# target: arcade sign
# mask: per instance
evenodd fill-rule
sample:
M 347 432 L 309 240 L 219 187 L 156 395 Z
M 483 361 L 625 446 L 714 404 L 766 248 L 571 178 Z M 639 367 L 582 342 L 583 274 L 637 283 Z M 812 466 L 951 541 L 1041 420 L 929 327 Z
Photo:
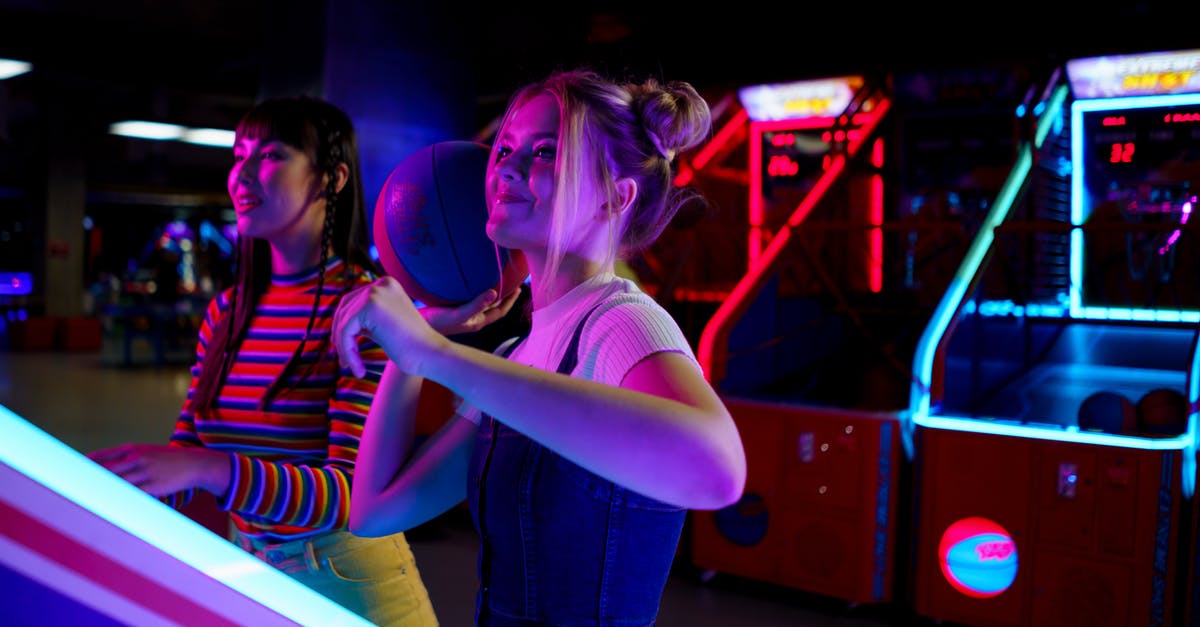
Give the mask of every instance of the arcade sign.
M 1092 57 L 1068 60 L 1066 64 L 1068 78 L 1075 98 L 1082 99 L 1193 93 L 1200 92 L 1200 50 L 1180 51 Z
M 744 87 L 738 90 L 739 99 L 751 121 L 772 121 L 793 120 L 818 117 L 834 117 L 844 112 L 863 83 L 862 76 L 842 77 L 760 85 Z

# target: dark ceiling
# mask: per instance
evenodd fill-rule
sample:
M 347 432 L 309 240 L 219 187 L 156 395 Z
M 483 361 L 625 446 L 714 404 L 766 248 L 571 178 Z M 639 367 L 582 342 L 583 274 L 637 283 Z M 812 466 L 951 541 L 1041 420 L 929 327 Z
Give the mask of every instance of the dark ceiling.
M 615 71 L 656 72 L 702 84 L 769 82 L 816 76 L 1010 60 L 1043 60 L 1049 62 L 1099 53 L 1165 50 L 1200 46 L 1200 38 L 1192 28 L 1200 16 L 1200 3 L 1185 0 L 1163 1 L 1135 0 L 1101 6 L 1060 0 L 1021 0 L 935 9 L 904 2 L 810 3 L 756 3 L 754 13 L 733 3 L 597 1 L 540 3 L 422 0 L 401 4 L 436 29 L 456 30 L 483 96 L 510 89 L 513 83 L 556 65 L 589 62 Z M 205 0 L 197 2 L 163 2 L 152 0 L 0 0 L 0 52 L 53 66 L 84 83 L 106 82 L 114 89 L 165 89 L 253 98 L 259 85 L 263 47 L 271 41 L 267 31 L 304 30 L 303 23 L 325 23 L 324 12 L 372 11 L 390 0 L 330 2 L 327 10 L 323 0 Z M 287 45 L 304 48 L 304 32 Z M 427 33 L 436 40 L 447 33 Z
M 263 85 L 297 64 L 319 64 L 319 40 L 331 16 L 355 15 L 349 25 L 385 6 L 384 15 L 412 15 L 414 24 L 398 30 L 410 50 L 429 45 L 470 67 L 480 126 L 497 113 L 515 84 L 559 66 L 587 63 L 607 71 L 689 80 L 708 93 L 741 85 L 853 73 L 868 74 L 1009 62 L 1031 62 L 1051 66 L 1073 56 L 1200 47 L 1200 3 L 1134 1 L 1103 8 L 1073 9 L 1068 2 L 1024 0 L 935 11 L 906 3 L 789 3 L 751 13 L 736 3 L 566 2 L 555 4 L 421 2 L 397 5 L 384 0 L 329 2 L 322 0 L 204 0 L 200 2 L 163 2 L 152 0 L 0 0 L 0 56 L 32 60 L 39 74 L 0 82 L 0 188 L 23 184 L 70 142 L 62 136 L 83 135 L 90 178 L 140 182 L 151 186 L 223 188 L 223 178 L 211 172 L 225 167 L 226 155 L 214 149 L 183 146 L 141 148 L 107 136 L 107 124 L 118 119 L 171 117 L 190 124 L 229 127 L 263 91 Z
M 333 78 L 351 101 L 387 91 L 387 102 L 368 120 L 398 119 L 433 108 L 451 109 L 472 135 L 493 120 L 516 85 L 558 67 L 588 64 L 607 73 L 690 81 L 709 97 L 726 96 L 739 86 L 854 74 L 877 77 L 912 71 L 1016 65 L 1047 71 L 1071 58 L 1103 54 L 1200 48 L 1200 1 L 1085 3 L 1062 0 L 1016 0 L 933 9 L 926 3 L 827 2 L 752 3 L 684 1 L 456 2 L 449 0 L 207 0 L 176 2 L 157 0 L 0 0 L 0 57 L 33 61 L 35 71 L 0 83 L 0 268 L 40 269 L 49 239 L 69 237 L 81 193 L 92 234 L 103 231 L 108 260 L 89 265 L 87 281 L 106 268 L 114 272 L 151 241 L 165 220 L 228 216 L 225 182 L 230 157 L 227 149 L 121 138 L 108 134 L 108 124 L 129 118 L 228 128 L 259 98 L 281 92 L 323 90 Z M 375 154 L 375 166 L 395 164 L 392 141 L 420 142 L 386 127 L 371 129 L 371 140 L 389 149 Z M 364 147 L 364 175 L 368 194 L 390 168 L 373 171 Z M 436 95 L 423 94 L 424 85 L 440 83 Z

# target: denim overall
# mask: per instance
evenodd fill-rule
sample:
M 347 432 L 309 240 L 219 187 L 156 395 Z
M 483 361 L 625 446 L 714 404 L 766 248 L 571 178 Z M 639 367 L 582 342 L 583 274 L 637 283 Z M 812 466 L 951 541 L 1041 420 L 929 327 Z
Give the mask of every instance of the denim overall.
M 476 625 L 491 627 L 544 625 L 637 626 L 653 625 L 684 524 L 686 510 L 640 495 L 591 473 L 485 414 L 481 421 L 469 473 L 468 502 L 481 542 L 478 564 L 480 585 L 476 601 Z M 586 316 L 577 328 L 557 372 L 569 375 L 577 361 L 578 342 Z

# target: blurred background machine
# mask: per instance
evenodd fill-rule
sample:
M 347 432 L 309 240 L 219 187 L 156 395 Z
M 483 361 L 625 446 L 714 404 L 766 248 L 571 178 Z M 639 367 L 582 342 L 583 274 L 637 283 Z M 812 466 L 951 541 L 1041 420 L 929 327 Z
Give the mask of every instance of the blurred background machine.
M 698 336 L 698 357 L 738 423 L 747 451 L 749 470 L 746 494 L 740 503 L 716 512 L 693 513 L 692 561 L 709 574 L 728 573 L 788 586 L 854 603 L 886 603 L 903 596 L 893 573 L 904 566 L 909 484 L 900 413 L 909 404 L 911 350 L 1000 186 L 1015 151 L 1013 112 L 1027 84 L 1027 74 L 1010 68 L 1002 70 L 931 72 L 870 79 L 858 76 L 747 87 L 738 92 L 739 107 L 711 143 L 691 158 L 693 181 L 707 191 L 711 176 L 728 188 L 737 167 L 745 169 L 743 225 L 723 224 L 724 241 L 708 240 L 704 249 L 742 273 L 730 287 L 718 289 L 713 309 Z
M 103 324 L 102 360 L 106 365 L 129 366 L 176 364 L 190 365 L 195 361 L 196 338 L 208 302 L 222 289 L 232 284 L 234 248 L 238 238 L 233 210 L 219 205 L 171 209 L 160 207 L 149 208 L 131 216 L 127 206 L 99 203 L 89 208 L 86 223 L 88 235 L 85 274 L 88 288 L 86 306 Z

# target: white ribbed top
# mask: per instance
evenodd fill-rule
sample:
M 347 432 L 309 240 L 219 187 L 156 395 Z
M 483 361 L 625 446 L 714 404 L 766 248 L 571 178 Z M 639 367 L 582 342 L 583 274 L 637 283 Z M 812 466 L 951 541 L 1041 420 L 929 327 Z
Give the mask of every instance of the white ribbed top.
M 700 367 L 686 338 L 670 314 L 633 282 L 611 273 L 603 273 L 589 279 L 554 302 L 533 312 L 530 334 L 509 357 L 513 361 L 546 370 L 554 371 L 562 359 L 579 320 L 595 307 L 584 327 L 578 350 L 579 360 L 573 374 L 577 377 L 617 386 L 637 363 L 656 352 L 671 351 L 687 355 L 699 371 Z M 478 423 L 479 413 L 472 408 L 463 412 L 464 416 Z

